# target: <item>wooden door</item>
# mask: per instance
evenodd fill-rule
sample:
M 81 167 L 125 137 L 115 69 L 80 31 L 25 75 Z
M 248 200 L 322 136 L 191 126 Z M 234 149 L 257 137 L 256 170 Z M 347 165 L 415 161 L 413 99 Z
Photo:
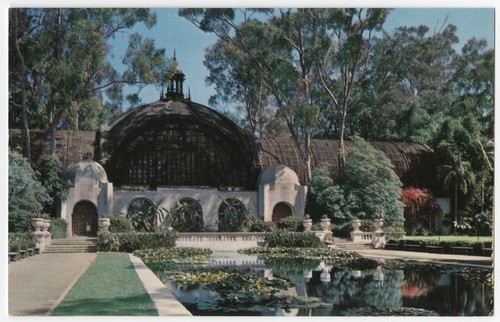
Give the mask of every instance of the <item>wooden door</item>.
M 98 219 L 96 207 L 90 202 L 86 201 L 80 201 L 75 205 L 72 216 L 72 236 L 96 236 L 98 227 Z

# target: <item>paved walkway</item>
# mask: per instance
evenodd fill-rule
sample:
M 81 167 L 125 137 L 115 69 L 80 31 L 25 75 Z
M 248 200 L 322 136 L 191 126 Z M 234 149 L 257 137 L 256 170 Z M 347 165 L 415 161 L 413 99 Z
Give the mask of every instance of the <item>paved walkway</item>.
M 413 252 L 392 250 L 376 249 L 365 249 L 361 250 L 353 250 L 366 257 L 389 259 L 398 259 L 414 261 L 433 262 L 447 264 L 454 264 L 472 266 L 484 266 L 493 267 L 493 257 L 483 256 L 458 255 L 456 254 L 440 254 L 424 252 Z
M 52 311 L 61 301 L 77 280 L 96 257 L 97 253 L 44 253 L 14 262 L 8 264 L 9 285 L 8 292 L 8 315 L 21 316 L 46 315 Z
M 49 315 L 62 300 L 74 284 L 96 257 L 96 253 L 45 253 L 8 264 L 9 281 L 8 302 L 9 314 L 15 316 Z M 489 257 L 426 253 L 368 249 L 356 251 L 366 257 L 386 258 L 390 259 L 394 258 L 421 261 L 431 261 L 441 263 L 466 264 L 468 265 L 493 266 L 493 258 Z M 143 283 L 155 302 L 160 311 L 171 306 L 177 300 L 167 293 L 160 293 L 165 291 L 149 270 L 144 265 L 141 261 L 136 258 L 131 259 Z M 176 306 L 176 311 L 171 313 L 159 312 L 165 315 L 187 315 L 183 308 Z

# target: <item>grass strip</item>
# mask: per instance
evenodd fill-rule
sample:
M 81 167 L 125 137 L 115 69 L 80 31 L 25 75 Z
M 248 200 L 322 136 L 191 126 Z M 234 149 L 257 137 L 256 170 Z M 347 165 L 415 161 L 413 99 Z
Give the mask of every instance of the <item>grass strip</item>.
M 128 254 L 122 253 L 100 253 L 95 260 L 76 283 L 62 302 L 54 311 L 52 315 L 59 316 L 157 316 L 158 314 L 155 306 L 145 289 L 136 272 Z

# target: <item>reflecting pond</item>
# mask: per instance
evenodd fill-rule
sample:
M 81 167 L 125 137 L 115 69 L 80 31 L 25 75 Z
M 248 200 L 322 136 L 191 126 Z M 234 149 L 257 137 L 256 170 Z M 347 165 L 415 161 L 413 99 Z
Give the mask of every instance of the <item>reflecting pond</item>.
M 459 266 L 413 263 L 397 261 L 378 261 L 374 267 L 361 269 L 341 267 L 319 260 L 308 260 L 300 261 L 244 255 L 236 253 L 216 253 L 207 261 L 196 264 L 152 264 L 148 265 L 173 292 L 180 302 L 195 316 L 262 315 L 285 316 L 373 316 L 377 315 L 442 316 L 489 316 L 493 310 L 493 286 L 490 269 L 470 268 Z M 251 283 L 251 288 L 242 286 Z M 192 283 L 196 278 L 199 283 Z

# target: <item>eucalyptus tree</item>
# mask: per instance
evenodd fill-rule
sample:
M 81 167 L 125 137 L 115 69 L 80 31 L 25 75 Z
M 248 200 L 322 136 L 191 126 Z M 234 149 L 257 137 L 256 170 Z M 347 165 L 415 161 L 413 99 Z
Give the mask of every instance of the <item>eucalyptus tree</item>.
M 205 63 L 210 70 L 209 82 L 217 86 L 217 98 L 226 101 L 239 101 L 245 104 L 248 120 L 255 133 L 256 117 L 263 114 L 263 109 L 276 111 L 275 115 L 284 121 L 300 152 L 310 180 L 310 134 L 318 109 L 311 96 L 312 68 L 314 61 L 313 49 L 321 25 L 317 17 L 321 10 L 315 9 L 282 10 L 278 9 L 183 9 L 178 13 L 203 31 L 214 33 L 219 39 L 217 43 L 209 49 Z
M 9 65 L 9 73 L 18 75 L 18 79 L 10 84 L 11 95 L 9 107 L 11 116 L 19 113 L 19 105 L 28 117 L 20 125 L 15 116 L 10 119 L 9 127 L 22 127 L 26 131 L 29 126 L 48 130 L 50 134 L 50 155 L 54 155 L 56 151 L 55 137 L 57 129 L 66 126 L 73 126 L 78 130 L 82 111 L 94 111 L 103 106 L 100 101 L 100 95 L 105 95 L 107 90 L 120 93 L 122 84 L 149 84 L 162 81 L 166 72 L 167 64 L 163 50 L 156 49 L 152 40 L 133 35 L 130 40 L 129 49 L 123 62 L 128 66 L 124 73 L 117 72 L 110 62 L 110 49 L 109 40 L 119 33 L 131 28 L 140 22 L 151 28 L 156 22 L 156 16 L 147 9 L 130 9 L 124 8 L 112 9 L 14 8 L 9 10 L 9 23 L 10 51 L 18 54 L 11 54 Z M 88 113 L 87 116 L 97 115 L 99 113 Z
M 480 122 L 481 128 L 481 135 L 489 139 L 493 139 L 494 118 L 493 114 L 494 108 L 494 58 L 495 54 L 493 49 L 488 49 L 486 40 L 471 38 L 463 47 L 460 55 L 457 55 L 453 62 L 454 73 L 451 82 L 451 87 L 456 96 L 452 106 L 448 112 L 450 116 L 458 117 L 472 114 Z
M 392 32 L 386 31 L 375 41 L 364 71 L 360 78 L 358 88 L 353 97 L 353 111 L 349 130 L 371 140 L 390 140 L 419 142 L 427 144 L 431 142 L 442 120 L 449 112 L 457 95 L 451 85 L 456 69 L 454 62 L 458 56 L 454 48 L 458 41 L 455 25 L 448 25 L 432 33 L 427 26 L 408 27 L 403 25 Z
M 324 22 L 326 29 L 324 50 L 318 53 L 316 66 L 321 84 L 331 100 L 331 105 L 335 106 L 335 116 L 338 133 L 339 143 L 339 168 L 342 174 L 345 163 L 344 140 L 346 129 L 347 119 L 350 109 L 352 97 L 360 71 L 366 64 L 370 47 L 370 39 L 375 31 L 380 31 L 386 18 L 389 13 L 389 9 L 364 9 L 340 8 L 338 9 L 325 9 L 324 14 Z

